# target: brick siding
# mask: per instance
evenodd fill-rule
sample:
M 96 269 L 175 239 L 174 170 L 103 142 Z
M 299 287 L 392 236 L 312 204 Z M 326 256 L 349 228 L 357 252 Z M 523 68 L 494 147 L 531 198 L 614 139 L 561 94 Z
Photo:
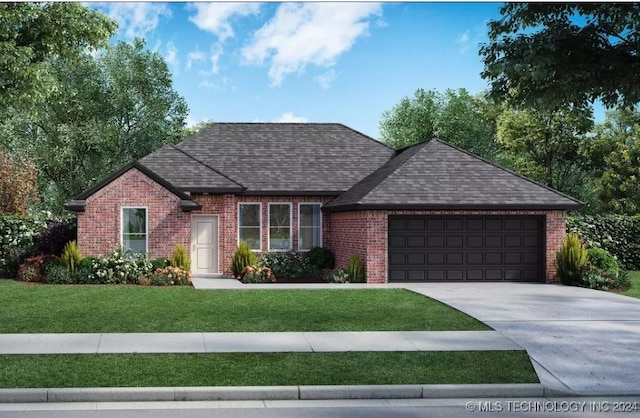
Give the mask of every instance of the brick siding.
M 367 283 L 385 283 L 388 279 L 388 215 L 516 215 L 527 216 L 536 215 L 545 217 L 545 259 L 546 279 L 547 283 L 558 282 L 556 268 L 554 263 L 555 254 L 565 237 L 565 211 L 555 211 L 366 211 L 335 213 L 331 213 L 332 235 L 331 249 L 335 253 L 337 266 L 341 268 L 345 267 L 348 259 L 352 253 L 358 254 L 365 264 Z
M 202 205 L 202 209 L 188 213 L 182 211 L 179 198 L 136 169 L 132 168 L 87 199 L 85 212 L 78 213 L 78 243 L 83 254 L 89 256 L 104 256 L 121 244 L 121 207 L 127 206 L 148 208 L 148 246 L 150 258 L 170 257 L 176 245 L 181 243 L 190 253 L 191 249 L 191 215 L 211 214 L 219 216 L 219 271 L 231 275 L 231 261 L 238 244 L 238 203 L 262 203 L 262 251 L 268 250 L 268 203 L 291 203 L 292 249 L 298 250 L 298 203 L 315 202 L 325 204 L 333 198 L 329 196 L 239 196 L 230 194 L 220 195 L 194 195 L 195 199 Z M 358 254 L 365 263 L 367 283 L 385 283 L 388 279 L 388 215 L 536 215 L 545 217 L 546 244 L 545 248 L 546 282 L 556 282 L 555 254 L 565 236 L 565 211 L 359 211 L 322 214 L 322 245 L 335 253 L 337 267 L 344 268 L 351 254 Z
M 181 202 L 179 198 L 135 168 L 132 168 L 86 199 L 86 211 L 78 213 L 78 244 L 83 255 L 88 256 L 103 256 L 109 254 L 112 250 L 121 245 L 121 210 L 122 206 L 139 207 L 147 207 L 148 241 L 149 258 L 170 257 L 176 244 L 182 244 L 187 250 L 190 246 L 190 215 L 181 210 Z

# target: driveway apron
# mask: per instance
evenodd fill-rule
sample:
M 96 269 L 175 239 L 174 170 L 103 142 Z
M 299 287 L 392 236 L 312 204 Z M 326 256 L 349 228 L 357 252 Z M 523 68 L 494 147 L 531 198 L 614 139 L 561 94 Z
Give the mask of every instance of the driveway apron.
M 490 326 L 528 351 L 541 381 L 545 386 L 556 389 L 587 393 L 640 391 L 640 300 L 615 294 L 581 288 L 544 284 L 512 283 L 429 283 L 425 284 L 408 284 L 405 288 L 440 301 L 476 318 Z

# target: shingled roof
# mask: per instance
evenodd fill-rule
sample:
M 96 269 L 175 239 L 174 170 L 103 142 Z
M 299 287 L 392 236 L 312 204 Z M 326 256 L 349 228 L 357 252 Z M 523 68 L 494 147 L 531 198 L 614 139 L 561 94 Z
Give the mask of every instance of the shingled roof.
M 582 203 L 561 193 L 539 184 L 439 140 L 435 139 L 397 151 L 395 156 L 380 168 L 356 184 L 349 190 L 323 207 L 328 211 L 340 211 L 370 209 L 578 209 Z
M 392 149 L 373 139 L 341 124 L 327 123 L 214 123 L 181 143 L 170 147 L 166 146 L 139 161 L 181 190 L 194 193 L 210 192 L 214 193 L 241 187 L 244 194 L 320 194 L 337 195 L 347 190 L 357 182 L 382 166 L 395 153 Z

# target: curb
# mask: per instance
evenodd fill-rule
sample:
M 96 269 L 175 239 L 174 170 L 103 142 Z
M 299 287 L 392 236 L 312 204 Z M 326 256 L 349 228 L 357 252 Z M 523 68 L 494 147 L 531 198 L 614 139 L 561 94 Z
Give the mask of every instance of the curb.
M 44 388 L 0 389 L 0 403 L 90 402 L 172 401 L 218 401 L 241 400 L 324 400 L 347 399 L 402 399 L 471 398 L 502 397 L 506 398 L 523 397 L 544 397 L 546 390 L 542 384 L 476 384 L 474 385 L 356 385 L 334 386 L 281 386 L 225 387 L 181 387 L 107 388 Z

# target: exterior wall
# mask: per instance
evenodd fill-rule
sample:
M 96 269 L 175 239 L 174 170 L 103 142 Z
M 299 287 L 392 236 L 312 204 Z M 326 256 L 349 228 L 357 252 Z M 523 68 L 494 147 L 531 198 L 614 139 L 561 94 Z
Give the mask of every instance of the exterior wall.
M 179 198 L 135 168 L 132 168 L 87 199 L 85 212 L 78 212 L 78 244 L 83 255 L 88 256 L 105 256 L 121 244 L 121 207 L 126 206 L 147 207 L 148 246 L 149 258 L 170 257 L 176 244 L 182 244 L 186 249 L 190 248 L 190 215 L 181 210 L 181 202 Z
M 554 263 L 555 254 L 565 237 L 565 211 L 482 211 L 364 211 L 331 213 L 332 236 L 331 249 L 335 253 L 337 266 L 343 268 L 352 253 L 357 253 L 365 263 L 367 283 L 384 283 L 388 281 L 388 215 L 536 215 L 545 217 L 545 255 L 546 281 L 549 283 L 558 281 Z
M 298 203 L 318 203 L 325 204 L 334 198 L 330 196 L 244 196 L 227 194 L 225 195 L 196 195 L 192 196 L 202 205 L 202 210 L 190 212 L 194 215 L 209 214 L 219 216 L 219 258 L 220 262 L 219 271 L 228 275 L 232 274 L 231 268 L 232 258 L 238 244 L 238 203 L 262 203 L 261 219 L 262 230 L 261 251 L 268 251 L 268 237 L 269 229 L 268 225 L 269 203 L 291 203 L 291 224 L 292 248 L 295 252 L 298 247 Z M 331 240 L 330 218 L 322 214 L 322 245 L 326 247 Z

